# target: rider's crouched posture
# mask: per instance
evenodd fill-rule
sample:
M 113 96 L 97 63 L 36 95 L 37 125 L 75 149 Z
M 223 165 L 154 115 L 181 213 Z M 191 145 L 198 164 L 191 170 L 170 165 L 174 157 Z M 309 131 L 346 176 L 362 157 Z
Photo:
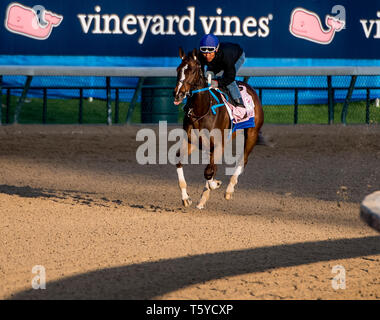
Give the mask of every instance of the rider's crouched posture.
M 245 54 L 242 48 L 237 44 L 226 42 L 219 42 L 218 38 L 212 34 L 207 34 L 201 38 L 198 57 L 202 65 L 202 69 L 205 73 L 209 71 L 213 72 L 216 77 L 212 82 L 211 86 L 215 88 L 220 87 L 224 87 L 228 89 L 237 106 L 244 107 L 244 105 L 239 88 L 235 80 L 237 72 L 245 61 Z

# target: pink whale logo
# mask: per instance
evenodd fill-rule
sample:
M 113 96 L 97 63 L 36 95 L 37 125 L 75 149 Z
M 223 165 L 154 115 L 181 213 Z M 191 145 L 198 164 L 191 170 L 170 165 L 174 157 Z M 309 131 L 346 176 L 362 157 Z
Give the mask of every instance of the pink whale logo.
M 64 17 L 49 11 L 42 10 L 40 17 L 42 20 L 47 22 L 44 26 L 40 21 L 36 11 L 31 8 L 22 5 L 18 3 L 11 3 L 8 7 L 5 22 L 5 26 L 10 32 L 29 37 L 35 39 L 40 40 L 44 40 L 50 37 L 53 27 L 59 26 Z
M 302 8 L 297 8 L 292 12 L 291 19 L 289 29 L 292 35 L 296 37 L 311 41 L 317 43 L 326 45 L 332 42 L 333 38 L 334 40 L 335 33 L 340 31 L 344 28 L 345 22 L 341 21 L 336 18 L 327 15 L 325 20 L 326 24 L 330 28 L 326 31 L 324 30 L 320 19 L 318 15 Z

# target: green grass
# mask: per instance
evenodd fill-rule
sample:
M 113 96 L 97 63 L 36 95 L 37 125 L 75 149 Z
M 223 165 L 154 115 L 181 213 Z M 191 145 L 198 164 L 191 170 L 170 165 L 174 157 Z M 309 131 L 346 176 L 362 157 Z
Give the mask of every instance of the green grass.
M 329 119 L 328 116 L 328 105 L 300 105 L 298 108 L 298 124 L 327 124 Z M 294 114 L 295 106 L 264 106 L 265 123 L 278 124 L 290 124 L 294 123 Z M 366 124 L 366 103 L 361 101 L 358 102 L 354 101 L 349 104 L 348 112 L 346 118 L 347 124 Z M 380 121 L 380 108 L 376 107 L 372 104 L 370 106 L 370 115 L 369 122 L 378 124 Z M 343 107 L 343 103 L 337 103 L 334 108 L 334 123 L 341 123 L 341 116 Z
M 47 124 L 74 124 L 78 123 L 79 108 L 79 99 L 69 99 L 65 100 L 53 99 L 49 99 L 47 107 Z M 327 105 L 300 105 L 298 108 L 298 124 L 328 124 L 328 109 Z M 106 124 L 107 113 L 106 112 L 106 101 L 95 99 L 91 102 L 85 98 L 83 101 L 83 124 Z M 264 106 L 265 123 L 270 124 L 294 124 L 294 106 Z M 20 124 L 38 124 L 42 123 L 42 119 L 43 103 L 42 99 L 33 98 L 28 102 L 23 105 L 19 120 Z M 347 124 L 364 124 L 366 120 L 366 107 L 365 102 L 357 102 L 355 101 L 350 103 L 347 117 Z M 119 102 L 119 123 L 125 123 L 129 105 L 127 102 Z M 370 123 L 380 123 L 380 109 L 371 104 L 370 109 Z M 141 105 L 137 102 L 132 118 L 132 123 L 141 123 Z M 334 123 L 341 123 L 341 115 L 343 104 L 335 104 Z M 9 118 L 12 124 L 18 97 L 12 96 L 11 98 Z M 2 122 L 6 123 L 6 96 L 2 95 L 2 102 L 3 106 L 2 113 Z M 178 123 L 182 122 L 184 115 L 181 107 L 179 108 Z M 115 123 L 115 104 L 113 101 L 112 108 L 113 123 Z
M 74 124 L 79 122 L 79 99 L 67 99 L 63 100 L 59 99 L 49 99 L 47 105 L 47 124 Z M 106 101 L 95 99 L 91 102 L 87 99 L 83 99 L 83 124 L 106 124 L 107 120 L 107 110 Z M 42 99 L 32 98 L 28 103 L 24 103 L 20 114 L 19 123 L 22 124 L 33 124 L 42 123 L 43 115 L 43 103 Z M 119 102 L 119 123 L 124 123 L 126 120 L 129 104 L 124 102 Z M 13 122 L 18 97 L 12 96 L 11 98 L 9 115 L 10 123 Z M 140 104 L 137 104 L 131 120 L 137 123 L 141 122 Z M 6 121 L 6 107 L 5 109 L 6 99 L 3 95 L 3 107 L 2 120 L 4 124 Z M 113 101 L 112 106 L 112 118 L 114 124 L 115 122 L 115 104 Z

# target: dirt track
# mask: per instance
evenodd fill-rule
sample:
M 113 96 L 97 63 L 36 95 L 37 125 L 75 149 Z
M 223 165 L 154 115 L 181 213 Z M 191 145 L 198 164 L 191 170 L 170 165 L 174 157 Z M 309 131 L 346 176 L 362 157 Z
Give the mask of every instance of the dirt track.
M 380 189 L 380 126 L 270 126 L 266 125 L 263 132 L 277 145 L 273 148 L 259 146 L 253 151 L 247 168 L 241 177 L 233 201 L 227 202 L 222 198 L 229 179 L 220 168 L 218 177 L 223 180 L 222 189 L 213 191 L 205 211 L 182 208 L 175 167 L 168 165 L 141 166 L 136 163 L 136 132 L 142 127 L 68 126 L 20 126 L 0 127 L 1 148 L 0 159 L 0 299 L 305 299 L 380 299 L 380 235 L 365 225 L 359 218 L 359 204 L 366 195 Z M 194 203 L 199 199 L 203 186 L 203 166 L 194 165 L 183 168 Z M 45 266 L 47 282 L 45 290 L 32 290 L 31 283 L 33 277 L 32 268 L 36 265 Z M 346 273 L 346 289 L 334 290 L 332 286 L 333 268 L 337 265 L 344 266 Z

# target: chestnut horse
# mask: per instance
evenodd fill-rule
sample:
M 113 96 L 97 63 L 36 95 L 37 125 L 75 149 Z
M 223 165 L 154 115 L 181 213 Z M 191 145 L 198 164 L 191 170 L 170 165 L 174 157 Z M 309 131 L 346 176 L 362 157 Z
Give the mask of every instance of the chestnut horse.
M 212 95 L 209 90 L 197 91 L 208 87 L 207 81 L 201 68 L 201 64 L 198 58 L 196 49 L 186 55 L 181 47 L 178 54 L 182 60 L 181 64 L 177 67 L 177 82 L 174 92 L 174 104 L 179 105 L 187 97 L 187 102 L 185 108 L 185 117 L 183 123 L 183 128 L 187 135 L 183 142 L 182 150 L 189 156 L 198 145 L 201 148 L 205 141 L 196 141 L 192 132 L 193 128 L 200 130 L 205 129 L 210 132 L 216 129 L 222 131 L 222 135 L 221 145 L 217 146 L 215 141 L 212 137 L 207 141 L 210 147 L 210 161 L 204 172 L 204 176 L 207 181 L 197 208 L 202 210 L 210 196 L 210 191 L 220 187 L 221 182 L 214 179 L 216 174 L 217 168 L 214 154 L 217 147 L 221 148 L 223 153 L 225 141 L 224 129 L 231 129 L 231 122 L 225 106 L 216 109 L 216 115 L 211 111 L 211 107 L 218 103 L 213 96 L 217 96 L 221 102 L 220 93 L 214 89 Z M 249 155 L 258 141 L 260 130 L 264 121 L 264 114 L 260 100 L 255 90 L 245 83 L 240 82 L 238 83 L 245 85 L 254 102 L 255 108 L 255 127 L 244 129 L 244 157 L 239 163 L 230 179 L 225 195 L 225 199 L 230 200 L 234 191 L 239 176 L 247 164 Z M 183 205 L 186 207 L 190 206 L 192 202 L 187 192 L 187 186 L 184 175 L 180 155 L 184 153 L 177 152 L 177 158 L 178 162 L 176 164 Z M 234 132 L 231 137 L 236 139 L 236 132 Z

